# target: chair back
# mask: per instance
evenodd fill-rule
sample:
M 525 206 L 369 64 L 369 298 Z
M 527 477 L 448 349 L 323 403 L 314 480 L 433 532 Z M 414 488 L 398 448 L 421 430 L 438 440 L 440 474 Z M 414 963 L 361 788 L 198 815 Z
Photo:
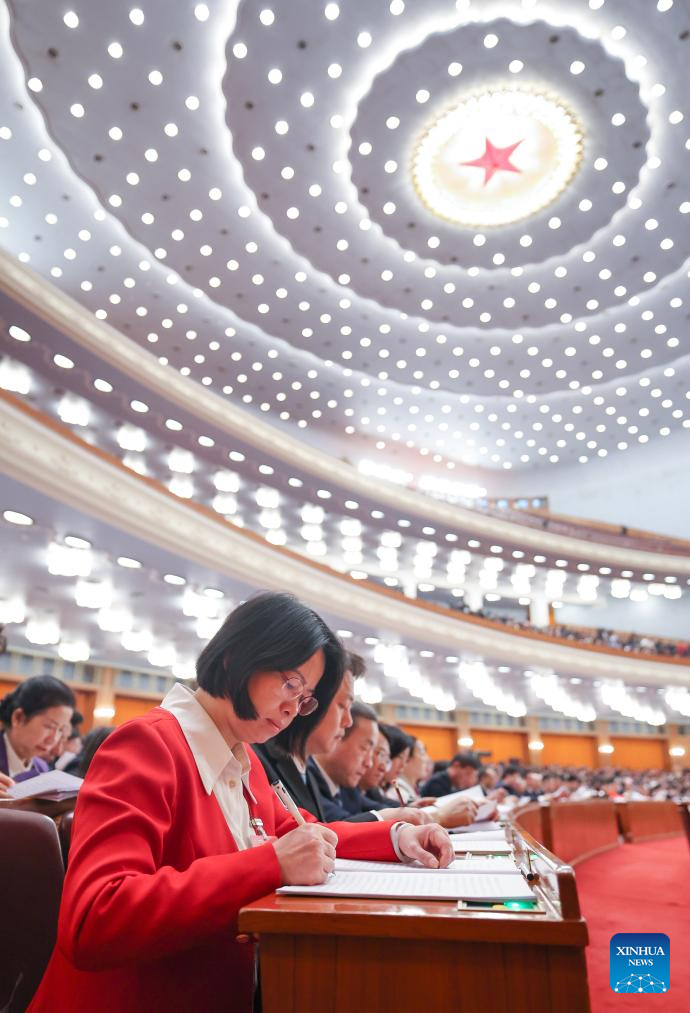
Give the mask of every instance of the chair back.
M 56 824 L 47 816 L 37 813 L 0 807 L 0 896 L 2 900 L 3 943 L 0 964 L 0 1013 L 24 1013 L 40 982 L 55 944 L 58 915 L 64 872 Z
M 60 817 L 58 825 L 58 833 L 63 862 L 65 870 L 67 869 L 69 850 L 70 846 L 72 829 L 74 812 L 70 811 L 65 813 Z

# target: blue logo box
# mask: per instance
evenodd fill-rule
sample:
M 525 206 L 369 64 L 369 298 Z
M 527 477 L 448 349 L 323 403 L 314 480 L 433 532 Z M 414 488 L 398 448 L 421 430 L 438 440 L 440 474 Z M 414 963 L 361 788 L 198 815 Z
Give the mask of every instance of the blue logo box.
M 668 935 L 661 933 L 618 933 L 610 939 L 610 984 L 612 990 L 619 993 L 646 994 L 668 992 L 670 985 L 670 941 Z

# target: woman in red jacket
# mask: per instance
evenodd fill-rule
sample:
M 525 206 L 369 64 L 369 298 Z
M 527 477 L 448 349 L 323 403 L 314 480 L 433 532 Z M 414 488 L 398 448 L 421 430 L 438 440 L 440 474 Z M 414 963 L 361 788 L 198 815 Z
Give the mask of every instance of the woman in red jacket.
M 276 799 L 261 766 L 244 742 L 265 742 L 297 718 L 328 708 L 343 675 L 343 649 L 334 634 L 313 611 L 288 594 L 263 593 L 236 608 L 204 650 L 197 663 L 197 691 L 176 684 L 158 708 L 118 728 L 99 749 L 79 795 L 54 953 L 30 1009 L 34 1013 L 151 1013 L 193 1009 L 199 1013 L 247 1013 L 251 1010 L 255 973 L 254 947 L 235 938 L 239 908 L 285 884 L 322 883 L 333 867 L 336 851 L 344 857 L 389 860 L 416 857 L 428 865 L 448 864 L 453 858 L 448 839 L 440 827 L 382 823 L 320 825 L 305 813 L 309 825 L 298 827 Z

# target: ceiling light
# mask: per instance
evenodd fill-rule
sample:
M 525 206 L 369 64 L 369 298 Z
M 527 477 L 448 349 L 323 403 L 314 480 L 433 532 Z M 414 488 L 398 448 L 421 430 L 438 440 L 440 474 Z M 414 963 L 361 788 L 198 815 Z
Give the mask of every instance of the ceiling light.
M 11 359 L 5 358 L 0 363 L 0 387 L 11 392 L 26 395 L 31 391 L 32 385 L 32 376 L 30 371 L 23 363 L 15 362 Z
M 54 645 L 58 643 L 60 638 L 60 630 L 57 618 L 50 614 L 32 616 L 27 622 L 25 629 L 25 635 L 27 640 L 36 645 Z
M 130 557 L 123 556 L 119 556 L 116 560 L 117 564 L 123 568 L 134 569 L 138 569 L 142 567 L 142 563 L 140 561 Z
M 88 642 L 84 640 L 67 641 L 61 640 L 57 647 L 57 652 L 60 657 L 69 662 L 74 663 L 83 662 L 88 660 L 90 656 L 90 648 Z
M 151 632 L 147 630 L 124 630 L 121 636 L 121 643 L 124 649 L 130 651 L 139 653 L 148 652 L 151 648 L 153 644 L 153 638 Z
M 0 625 L 17 624 L 23 623 L 25 618 L 25 606 L 23 601 L 17 597 L 0 599 Z
M 71 577 L 89 577 L 93 564 L 92 552 L 88 549 L 73 548 L 57 542 L 51 542 L 48 547 L 46 560 L 48 572 L 52 575 Z
M 29 516 L 20 512 L 12 510 L 5 510 L 3 513 L 4 520 L 15 525 L 26 526 L 34 525 L 33 519 Z

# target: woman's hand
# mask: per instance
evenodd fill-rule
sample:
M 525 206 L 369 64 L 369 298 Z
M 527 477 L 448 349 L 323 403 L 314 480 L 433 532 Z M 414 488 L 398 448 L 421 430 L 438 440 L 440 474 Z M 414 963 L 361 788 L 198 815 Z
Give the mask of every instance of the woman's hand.
M 437 801 L 435 797 L 431 796 L 426 796 L 417 799 L 409 803 L 410 806 L 414 808 L 424 808 L 435 805 Z
M 307 823 L 286 834 L 277 840 L 273 845 L 280 866 L 283 885 L 315 885 L 323 883 L 334 868 L 337 839 L 337 835 L 333 830 L 319 824 Z
M 9 797 L 8 793 L 8 789 L 14 786 L 15 783 L 13 779 L 1 772 L 0 773 L 0 798 L 5 798 Z
M 451 841 L 447 832 L 437 824 L 431 824 L 419 827 L 407 825 L 401 829 L 398 838 L 398 848 L 405 858 L 416 860 L 425 867 L 432 868 L 446 868 L 455 858 Z

